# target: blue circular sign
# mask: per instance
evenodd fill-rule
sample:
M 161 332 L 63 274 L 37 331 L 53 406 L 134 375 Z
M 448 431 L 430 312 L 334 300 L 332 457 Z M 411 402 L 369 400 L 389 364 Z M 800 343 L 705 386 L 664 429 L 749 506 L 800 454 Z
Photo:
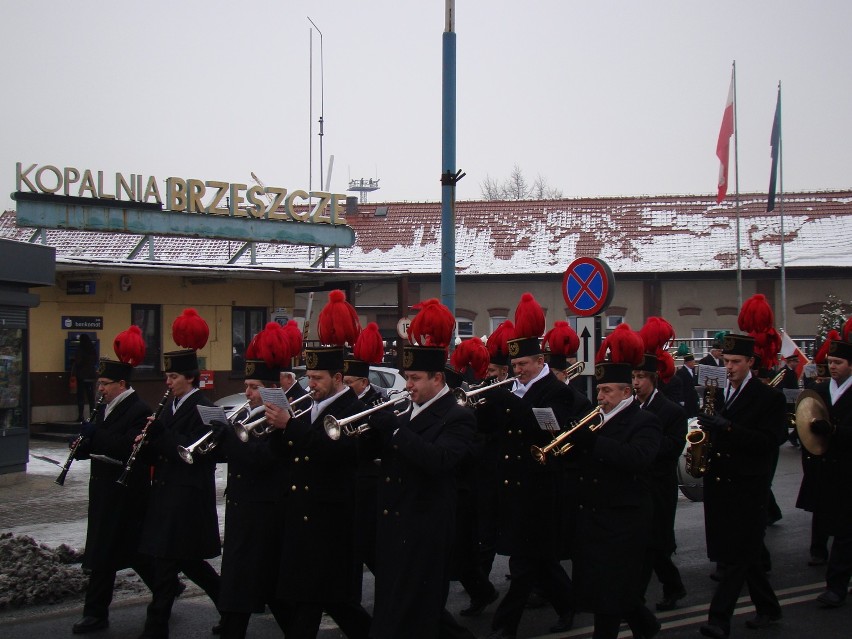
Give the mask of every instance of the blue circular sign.
M 583 317 L 596 315 L 608 307 L 614 294 L 614 278 L 608 265 L 603 261 L 593 258 L 582 257 L 574 260 L 569 266 L 564 275 L 562 291 L 566 304 L 572 313 Z

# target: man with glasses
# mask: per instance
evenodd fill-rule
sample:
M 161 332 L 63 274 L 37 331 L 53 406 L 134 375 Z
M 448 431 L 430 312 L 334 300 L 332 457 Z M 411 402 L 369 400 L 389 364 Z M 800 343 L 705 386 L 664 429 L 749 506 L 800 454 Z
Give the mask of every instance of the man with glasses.
M 152 582 L 149 564 L 137 553 L 150 487 L 147 468 L 137 464 L 128 475 L 126 487 L 116 483 L 124 469 L 124 464 L 151 411 L 130 385 L 133 366 L 123 362 L 102 359 L 98 368 L 97 389 L 100 400 L 90 420 L 83 423 L 81 434 L 83 438 L 76 450 L 75 459 L 91 459 L 87 535 L 82 566 L 89 574 L 82 617 L 72 628 L 73 634 L 83 634 L 107 628 L 109 607 L 112 599 L 116 573 L 119 569 L 132 568 L 150 588 Z

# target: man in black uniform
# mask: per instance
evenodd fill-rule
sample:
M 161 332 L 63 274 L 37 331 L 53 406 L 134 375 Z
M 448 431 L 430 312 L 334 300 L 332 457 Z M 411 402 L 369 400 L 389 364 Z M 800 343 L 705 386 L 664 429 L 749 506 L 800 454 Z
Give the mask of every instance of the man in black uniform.
M 220 609 L 222 613 L 221 639 L 245 639 L 251 613 L 263 613 L 267 605 L 283 631 L 287 628 L 286 608 L 275 596 L 281 552 L 282 532 L 276 518 L 285 480 L 280 459 L 271 451 L 268 437 L 249 434 L 244 442 L 229 424 L 214 422 L 217 432 L 217 461 L 228 463 L 224 541 L 222 551 Z M 283 424 L 286 420 L 283 415 L 277 415 L 277 422 L 265 412 L 260 388 L 274 388 L 278 386 L 281 368 L 289 365 L 293 353 L 279 351 L 269 355 L 269 360 L 249 359 L 245 362 L 245 393 L 249 406 L 232 417 L 231 422 L 246 425 L 265 418 L 261 426 L 252 429 L 253 433 Z M 275 334 L 282 330 L 279 324 L 271 323 L 256 337 L 258 350 L 265 353 L 264 342 L 275 342 Z M 296 409 L 306 410 L 306 400 L 299 403 Z M 249 350 L 249 357 L 259 355 Z
M 117 483 L 137 436 L 142 430 L 151 411 L 129 384 L 133 368 L 130 363 L 101 359 L 97 374 L 97 388 L 101 399 L 89 422 L 83 423 L 83 438 L 76 450 L 75 459 L 91 459 L 87 535 L 82 566 L 89 574 L 82 619 L 71 627 L 74 634 L 88 633 L 108 627 L 108 616 L 117 570 L 130 567 L 151 587 L 151 568 L 138 553 L 140 529 L 147 505 L 150 483 L 147 467 L 137 466 L 127 475 L 125 487 Z M 121 464 L 111 463 L 108 459 L 120 460 Z
M 621 324 L 604 342 L 601 349 L 609 348 L 616 359 L 598 363 L 595 368 L 598 406 L 601 412 L 602 424 L 583 427 L 572 436 L 573 448 L 568 454 L 578 467 L 577 519 L 573 560 L 578 609 L 594 613 L 594 639 L 613 639 L 617 637 L 622 618 L 627 621 L 636 639 L 647 639 L 656 635 L 661 625 L 642 602 L 644 584 L 642 571 L 650 541 L 653 504 L 648 485 L 648 474 L 660 447 L 661 431 L 658 419 L 650 411 L 642 411 L 632 392 L 632 369 L 642 360 L 644 347 L 640 337 L 626 324 Z M 613 350 L 606 342 L 623 345 Z
M 751 369 L 754 363 L 754 338 L 746 335 L 725 335 L 723 353 L 728 380 L 716 406 L 720 408 L 717 415 L 699 415 L 699 423 L 708 434 L 713 453 L 709 458 L 708 470 L 704 480 L 704 506 L 708 555 L 711 560 L 725 565 L 710 605 L 708 620 L 700 629 L 702 635 L 721 639 L 729 636 L 731 618 L 743 584 L 747 583 L 757 614 L 745 624 L 750 628 L 762 628 L 778 622 L 781 617 L 781 608 L 768 579 L 765 564 L 768 553 L 764 544 L 772 459 L 779 445 L 778 428 L 786 420 L 784 396 L 752 376 Z
M 474 434 L 474 417 L 470 409 L 459 406 L 446 383 L 447 344 L 453 335 L 449 333 L 428 336 L 431 346 L 407 345 L 403 351 L 403 364 L 407 390 L 411 393 L 412 411 L 393 419 L 377 412 L 371 422 L 371 437 L 360 438 L 361 452 L 368 459 L 381 458 L 382 477 L 379 483 L 379 514 L 374 615 L 370 638 L 375 639 L 433 639 L 440 637 L 474 637 L 471 633 L 459 625 L 445 608 L 449 588 L 451 552 L 454 539 L 456 503 L 456 477 L 459 465 L 468 454 Z M 450 312 L 436 300 L 428 300 L 419 305 L 420 311 L 411 324 L 410 336 L 418 334 L 422 321 L 432 317 L 446 317 L 451 331 L 454 321 Z
M 173 603 L 177 593 L 177 575 L 181 572 L 202 588 L 214 603 L 219 603 L 220 577 L 206 560 L 219 555 L 221 549 L 216 505 L 215 462 L 210 456 L 196 454 L 194 464 L 184 462 L 178 452 L 178 446 L 188 447 L 210 430 L 203 422 L 197 409 L 199 405 L 212 406 L 211 402 L 199 392 L 199 370 L 196 350 L 206 344 L 209 328 L 193 309 L 186 309 L 173 326 L 173 336 L 177 344 L 187 349 L 165 353 L 163 370 L 173 397 L 158 420 L 149 421 L 146 443 L 139 460 L 154 466 L 151 494 L 141 535 L 140 552 L 151 558 L 154 574 L 151 602 L 148 606 L 144 632 L 141 637 L 147 639 L 166 639 L 169 633 L 168 623 Z M 178 326 L 189 325 L 190 340 L 178 335 Z
M 575 611 L 571 581 L 560 562 L 570 552 L 572 517 L 568 484 L 563 465 L 551 456 L 539 463 L 530 452 L 532 444 L 543 447 L 552 441 L 553 436 L 572 421 L 587 414 L 591 408 L 590 402 L 571 387 L 558 380 L 545 362 L 539 339 L 544 332 L 544 314 L 530 293 L 524 293 L 515 313 L 515 337 L 508 342 L 510 361 L 516 377 L 510 391 L 501 387 L 485 393 L 486 404 L 477 409 L 479 424 L 487 424 L 498 434 L 501 450 L 499 496 L 500 519 L 498 531 L 497 552 L 509 556 L 510 588 L 495 611 L 490 639 L 506 639 L 515 637 L 526 603 L 534 587 L 539 588 L 560 617 L 550 632 L 564 632 L 571 628 Z M 555 418 L 554 431 L 542 428 L 534 413 L 533 408 L 551 409 Z
M 699 412 L 699 399 L 696 387 L 697 383 L 696 376 L 695 359 L 692 353 L 686 352 L 683 356 L 683 365 L 678 369 L 676 374 L 681 380 L 683 392 L 683 407 L 687 418 L 691 418 L 697 416 Z
M 323 425 L 327 416 L 342 419 L 362 412 L 367 408 L 343 381 L 344 349 L 342 343 L 337 345 L 306 349 L 305 358 L 308 383 L 314 402 L 309 412 L 301 417 L 288 419 L 283 409 L 268 405 L 265 413 L 276 425 L 276 431 L 270 435 L 270 443 L 285 465 L 285 493 L 283 508 L 283 534 L 277 595 L 288 607 L 288 627 L 285 633 L 288 639 L 313 638 L 318 633 L 323 611 L 331 616 L 345 635 L 351 639 L 367 639 L 371 616 L 360 606 L 355 589 L 354 526 L 355 500 L 356 442 L 352 437 L 342 436 L 335 441 L 330 438 Z M 332 344 L 336 341 L 327 337 L 327 309 L 339 303 L 349 306 L 341 291 L 331 291 L 327 305 L 318 319 L 320 342 Z M 339 325 L 338 330 L 346 333 L 353 342 L 361 327 L 353 326 L 349 332 Z
M 829 409 L 829 420 L 814 421 L 810 427 L 813 433 L 827 439 L 828 445 L 824 458 L 824 469 L 817 492 L 818 507 L 815 511 L 824 514 L 826 533 L 835 536 L 831 546 L 826 573 L 826 589 L 816 600 L 823 606 L 829 609 L 845 605 L 852 571 L 852 479 L 852 390 L 852 344 L 849 340 L 850 321 L 843 330 L 845 337 L 831 342 L 826 359 L 831 380 L 815 387 Z
M 683 409 L 657 390 L 657 372 L 658 360 L 654 355 L 646 354 L 642 366 L 633 371 L 633 387 L 641 408 L 656 415 L 662 427 L 660 449 L 650 469 L 649 475 L 653 506 L 651 545 L 643 570 L 643 594 L 647 589 L 653 571 L 663 586 L 663 599 L 655 605 L 658 611 L 673 610 L 686 593 L 679 571 L 671 559 L 676 547 L 674 528 L 678 494 L 677 464 L 684 447 L 687 430 L 687 419 Z
M 724 366 L 724 362 L 722 358 L 722 348 L 725 332 L 720 332 L 715 335 L 711 345 L 709 354 L 705 355 L 698 363 L 700 365 L 706 365 L 719 367 Z

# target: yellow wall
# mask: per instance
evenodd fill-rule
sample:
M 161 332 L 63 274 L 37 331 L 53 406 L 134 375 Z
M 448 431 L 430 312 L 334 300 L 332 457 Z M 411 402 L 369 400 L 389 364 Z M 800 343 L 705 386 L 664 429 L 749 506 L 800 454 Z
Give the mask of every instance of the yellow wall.
M 101 356 L 114 357 L 112 342 L 115 336 L 129 327 L 131 322 L 131 304 L 161 305 L 163 352 L 178 349 L 171 338 L 171 324 L 184 308 L 193 307 L 207 322 L 211 330 L 208 343 L 198 354 L 206 359 L 206 367 L 215 370 L 229 370 L 231 366 L 231 306 L 266 307 L 268 312 L 283 307 L 292 314 L 294 299 L 293 287 L 279 281 L 255 280 L 227 280 L 223 282 L 198 284 L 180 276 L 131 275 L 131 290 L 124 292 L 120 288 L 119 274 L 102 273 L 98 276 L 57 274 L 57 287 L 32 289 L 41 299 L 40 305 L 30 310 L 30 353 L 31 373 L 64 371 L 64 341 L 70 331 L 61 326 L 61 316 L 103 316 L 103 330 L 97 332 L 101 345 Z M 66 283 L 68 279 L 96 281 L 96 293 L 92 295 L 66 295 Z

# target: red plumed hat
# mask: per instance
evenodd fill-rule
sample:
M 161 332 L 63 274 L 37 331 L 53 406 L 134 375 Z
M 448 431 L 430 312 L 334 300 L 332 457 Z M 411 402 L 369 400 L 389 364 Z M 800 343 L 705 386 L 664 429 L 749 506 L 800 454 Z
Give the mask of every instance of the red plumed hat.
M 852 342 L 852 317 L 850 317 L 844 324 L 841 330 L 842 337 L 843 341 Z
M 323 345 L 342 347 L 346 345 L 353 345 L 361 331 L 360 322 L 356 311 L 352 305 L 346 301 L 345 295 L 342 290 L 332 290 L 329 294 L 328 302 L 318 316 L 317 329 L 319 340 Z
M 814 362 L 817 364 L 825 364 L 826 360 L 832 341 L 837 341 L 841 339 L 841 335 L 837 330 L 832 330 L 827 334 L 826 338 L 818 350 L 814 357 Z
M 447 348 L 452 341 L 455 325 L 455 319 L 450 310 L 437 299 L 433 298 L 424 301 L 411 308 L 419 311 L 410 324 L 408 330 L 408 337 L 411 345 Z
M 782 342 L 781 335 L 773 328 L 760 332 L 754 332 L 750 334 L 754 339 L 754 354 L 760 358 L 760 367 L 763 369 L 770 369 L 777 365 L 778 361 L 777 355 L 780 350 Z
M 644 344 L 639 334 L 632 330 L 627 323 L 620 323 L 613 332 L 604 339 L 596 355 L 596 364 L 606 361 L 619 364 L 628 364 L 635 368 L 644 362 Z
M 257 334 L 256 341 L 257 359 L 262 359 L 269 368 L 283 368 L 289 366 L 292 359 L 299 351 L 293 352 L 291 344 L 283 327 L 278 322 L 268 322 L 262 331 Z
M 353 354 L 356 359 L 369 364 L 381 364 L 384 358 L 384 342 L 378 326 L 375 322 L 369 322 L 356 340 L 353 349 Z
M 196 310 L 192 308 L 188 308 L 183 311 L 181 315 L 175 319 L 172 325 L 172 333 L 173 339 L 177 345 L 185 349 L 200 350 L 206 345 L 209 335 L 209 328 L 205 320 L 199 316 Z
M 637 332 L 633 331 L 628 324 L 623 323 L 618 325 L 614 331 L 604 339 L 596 356 L 595 376 L 598 384 L 616 383 L 630 385 L 632 381 L 632 372 L 644 364 L 645 359 L 644 344 L 642 339 Z
M 567 321 L 556 321 L 552 329 L 545 334 L 542 340 L 542 346 L 543 350 L 556 354 L 571 356 L 577 353 L 580 345 L 579 337 Z
M 643 326 L 638 332 L 643 341 L 645 352 L 655 354 L 660 350 L 666 349 L 668 344 L 675 338 L 675 332 L 673 327 L 668 321 L 661 317 L 652 316 L 648 318 Z
M 766 298 L 763 294 L 755 294 L 744 302 L 738 316 L 738 325 L 741 330 L 747 333 L 763 333 L 775 328 L 774 323 L 774 313 Z
M 128 329 L 118 334 L 114 339 L 113 346 L 115 352 L 119 360 L 134 367 L 141 363 L 144 359 L 146 352 L 146 345 L 139 327 L 135 325 L 131 325 Z
M 658 349 L 656 355 L 658 363 L 657 366 L 657 373 L 660 379 L 664 383 L 668 383 L 675 374 L 676 370 L 674 360 L 671 354 L 665 349 Z
M 487 339 L 486 345 L 490 355 L 490 362 L 496 364 L 503 366 L 508 365 L 508 340 L 514 336 L 514 323 L 510 320 L 506 320 L 500 323 Z
M 451 365 L 457 372 L 463 373 L 467 370 L 471 370 L 476 379 L 479 380 L 486 378 L 490 355 L 488 349 L 479 337 L 474 337 L 463 341 L 456 348 L 451 356 Z
M 514 339 L 527 338 L 540 338 L 544 332 L 545 328 L 545 318 L 543 310 L 532 294 L 527 292 L 523 294 L 515 312 L 514 335 Z

